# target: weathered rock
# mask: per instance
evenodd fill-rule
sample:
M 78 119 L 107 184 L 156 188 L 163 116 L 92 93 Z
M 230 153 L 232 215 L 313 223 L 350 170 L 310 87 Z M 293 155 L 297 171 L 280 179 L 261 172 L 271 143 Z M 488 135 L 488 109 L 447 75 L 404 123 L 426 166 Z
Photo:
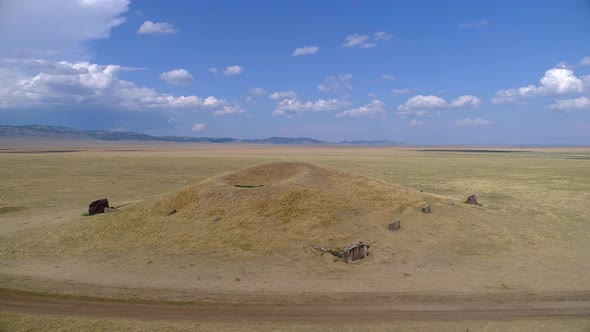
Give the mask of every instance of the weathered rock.
M 474 205 L 478 205 L 478 202 L 477 197 L 474 193 L 474 195 L 469 196 L 466 201 L 465 203 Z
M 168 216 L 175 214 L 177 211 L 178 210 L 174 209 L 167 213 L 167 217 Z
M 395 231 L 400 229 L 401 227 L 401 221 L 395 221 L 395 222 L 388 224 L 388 229 L 392 231 Z
M 421 210 L 424 213 L 428 213 L 426 214 L 433 212 L 431 211 L 431 207 L 430 205 L 427 205 L 423 206 Z
M 92 215 L 105 212 L 105 209 L 110 209 L 109 207 L 109 203 L 107 198 L 97 200 L 93 201 L 89 204 L 89 208 L 88 211 L 89 215 Z

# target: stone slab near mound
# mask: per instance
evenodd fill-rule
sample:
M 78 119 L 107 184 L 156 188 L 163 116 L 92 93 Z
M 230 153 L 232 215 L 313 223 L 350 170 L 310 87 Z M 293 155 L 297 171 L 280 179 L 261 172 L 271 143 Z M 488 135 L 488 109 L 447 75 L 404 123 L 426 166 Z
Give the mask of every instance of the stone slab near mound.
M 372 241 L 377 233 L 387 232 L 386 225 L 392 219 L 406 211 L 415 210 L 426 202 L 422 194 L 370 178 L 328 167 L 305 163 L 275 162 L 252 167 L 209 179 L 196 185 L 144 202 L 113 215 L 106 216 L 84 229 L 87 239 L 80 239 L 82 243 L 102 242 L 100 247 L 157 248 L 173 252 L 196 250 L 204 248 L 228 248 L 258 252 L 266 252 L 299 249 L 308 244 L 313 243 L 334 247 L 345 246 L 360 240 Z M 169 216 L 172 210 L 178 211 Z

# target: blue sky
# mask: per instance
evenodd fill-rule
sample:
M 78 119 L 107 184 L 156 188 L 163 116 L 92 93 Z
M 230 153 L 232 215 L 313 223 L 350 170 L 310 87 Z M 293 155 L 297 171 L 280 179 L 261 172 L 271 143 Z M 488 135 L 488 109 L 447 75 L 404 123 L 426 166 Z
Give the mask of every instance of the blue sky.
M 334 141 L 360 139 L 388 139 L 423 144 L 590 144 L 590 1 L 214 1 L 54 0 L 50 1 L 0 0 L 0 124 L 57 124 L 85 129 L 127 130 L 159 135 L 179 135 L 248 138 L 276 136 L 305 136 Z

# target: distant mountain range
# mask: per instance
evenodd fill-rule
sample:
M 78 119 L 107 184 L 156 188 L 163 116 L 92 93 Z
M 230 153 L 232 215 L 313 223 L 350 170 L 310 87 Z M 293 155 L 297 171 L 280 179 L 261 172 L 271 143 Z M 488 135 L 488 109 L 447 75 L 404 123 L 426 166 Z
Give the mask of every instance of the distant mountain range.
M 174 142 L 215 143 L 236 143 L 259 144 L 298 145 L 328 145 L 332 144 L 353 145 L 386 146 L 395 146 L 408 145 L 402 142 L 383 140 L 362 140 L 335 142 L 324 141 L 305 137 L 292 138 L 288 137 L 273 137 L 258 139 L 240 139 L 225 137 L 218 138 L 204 137 L 176 136 L 155 136 L 133 132 L 129 132 L 96 130 L 82 130 L 73 128 L 57 126 L 33 125 L 16 126 L 6 125 L 0 125 L 0 139 L 5 138 L 10 138 L 27 137 L 32 138 L 74 139 L 83 140 L 92 139 L 104 141 L 151 141 Z

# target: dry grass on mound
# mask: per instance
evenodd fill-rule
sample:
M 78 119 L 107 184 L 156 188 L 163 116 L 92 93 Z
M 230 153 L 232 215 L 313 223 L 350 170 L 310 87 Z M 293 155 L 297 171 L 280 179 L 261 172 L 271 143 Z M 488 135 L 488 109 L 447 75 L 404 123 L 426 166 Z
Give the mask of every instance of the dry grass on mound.
M 292 250 L 308 243 L 319 243 L 332 246 L 339 246 L 349 244 L 360 239 L 371 240 L 386 232 L 385 224 L 408 210 L 418 211 L 420 205 L 424 203 L 426 195 L 362 176 L 332 168 L 304 163 L 275 162 L 244 169 L 235 173 L 213 178 L 186 189 L 144 202 L 112 214 L 95 216 L 82 223 L 70 224 L 46 230 L 44 237 L 46 245 L 53 246 L 60 252 L 112 249 L 158 249 L 166 252 L 195 251 L 206 246 L 211 249 L 221 248 L 263 252 L 279 250 Z M 242 188 L 234 185 L 263 186 L 254 188 Z M 179 211 L 171 216 L 166 214 L 173 209 Z

